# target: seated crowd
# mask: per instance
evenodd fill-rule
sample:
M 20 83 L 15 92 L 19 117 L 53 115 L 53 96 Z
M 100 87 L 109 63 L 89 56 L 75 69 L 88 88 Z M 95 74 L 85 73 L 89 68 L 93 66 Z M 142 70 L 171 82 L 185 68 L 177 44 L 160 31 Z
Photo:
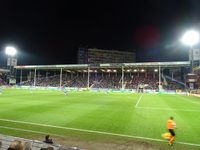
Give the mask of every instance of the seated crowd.
M 0 79 L 0 86 L 2 86 L 7 85 L 5 81 L 1 78 Z
M 97 88 L 116 89 L 121 89 L 122 85 L 121 87 L 122 79 L 121 74 L 113 73 L 92 73 L 90 74 L 89 83 L 89 87 L 92 88 Z M 158 77 L 151 74 L 147 75 L 143 74 L 140 75 L 136 74 L 130 74 L 126 73 L 128 74 L 124 74 L 124 79 L 123 81 L 124 85 L 124 89 L 137 89 L 139 85 L 144 85 L 148 89 L 158 89 Z M 88 78 L 87 73 L 78 73 L 76 74 L 67 74 L 62 76 L 62 86 L 68 87 L 87 88 L 88 84 Z M 47 77 L 41 76 L 36 78 L 35 85 L 37 86 L 48 87 L 50 86 L 55 87 L 59 87 L 60 85 L 60 75 L 55 75 Z M 162 88 L 170 90 L 180 89 L 184 88 L 175 82 L 169 81 L 168 80 L 168 84 L 164 85 L 164 83 Z M 33 86 L 34 82 L 33 78 L 32 80 L 22 82 L 22 85 L 31 86 Z

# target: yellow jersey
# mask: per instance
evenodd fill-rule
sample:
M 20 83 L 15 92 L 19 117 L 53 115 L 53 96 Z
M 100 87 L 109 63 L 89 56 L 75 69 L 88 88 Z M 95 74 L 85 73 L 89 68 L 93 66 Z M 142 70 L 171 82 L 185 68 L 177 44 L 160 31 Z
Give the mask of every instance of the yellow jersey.
M 174 129 L 176 127 L 176 123 L 172 120 L 170 118 L 167 122 L 167 128 L 170 129 Z

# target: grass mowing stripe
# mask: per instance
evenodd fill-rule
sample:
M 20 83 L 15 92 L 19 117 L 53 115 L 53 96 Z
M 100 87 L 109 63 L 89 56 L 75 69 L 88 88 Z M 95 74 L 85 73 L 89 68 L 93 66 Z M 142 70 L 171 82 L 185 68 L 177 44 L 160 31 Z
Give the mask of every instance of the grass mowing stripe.
M 177 96 L 181 97 L 182 100 L 192 103 L 196 104 L 200 104 L 200 101 L 198 101 L 198 102 L 193 99 L 190 99 L 190 97 L 185 97 L 178 95 Z
M 4 119 L 0 119 L 0 120 L 10 122 L 26 124 L 29 124 L 41 126 L 57 128 L 68 130 L 71 130 L 84 132 L 100 134 L 115 136 L 130 138 L 140 139 L 154 141 L 162 142 L 166 142 L 166 140 L 157 139 L 153 138 L 137 136 L 133 136 L 129 135 L 120 134 L 105 132 L 89 130 L 81 129 L 71 128 L 58 126 L 42 124 L 28 122 L 13 120 Z M 31 130 L 27 130 L 23 129 L 15 128 L 0 126 L 0 128 L 4 128 L 14 130 L 29 132 L 43 134 L 50 134 L 48 133 L 35 131 Z M 185 145 L 188 145 L 200 147 L 200 144 L 189 143 L 183 142 L 175 142 L 177 143 Z M 53 135 L 63 137 L 62 135 L 55 134 L 51 134 Z
M 196 110 L 190 109 L 186 110 L 188 109 L 177 109 L 169 108 L 155 107 L 136 107 L 139 109 L 145 109 L 158 110 L 164 110 L 169 111 L 167 110 L 181 111 L 185 111 L 188 112 L 186 111 L 191 112 L 200 112 L 200 110 Z
M 137 107 L 143 96 L 143 94 L 141 94 L 135 106 L 136 107 Z

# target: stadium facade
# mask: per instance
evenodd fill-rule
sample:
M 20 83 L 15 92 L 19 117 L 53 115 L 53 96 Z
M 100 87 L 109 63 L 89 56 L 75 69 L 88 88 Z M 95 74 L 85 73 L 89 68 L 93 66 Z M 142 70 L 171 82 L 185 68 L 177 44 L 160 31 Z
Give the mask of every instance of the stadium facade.
M 109 63 L 128 63 L 135 62 L 136 60 L 136 56 L 134 52 L 123 51 L 113 50 L 106 50 L 94 48 L 79 48 L 78 53 L 78 64 L 92 64 Z

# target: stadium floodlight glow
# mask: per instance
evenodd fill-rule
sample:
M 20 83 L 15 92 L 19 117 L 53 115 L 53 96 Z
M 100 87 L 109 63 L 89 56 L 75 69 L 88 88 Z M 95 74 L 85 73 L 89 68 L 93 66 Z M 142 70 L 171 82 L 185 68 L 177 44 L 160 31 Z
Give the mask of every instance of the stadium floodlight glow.
M 190 30 L 186 32 L 183 36 L 181 40 L 182 42 L 183 43 L 187 45 L 191 46 L 191 47 L 199 42 L 199 32 L 198 32 L 194 30 Z
M 142 69 L 141 68 L 141 72 L 144 72 L 146 70 Z
M 127 72 L 130 72 L 132 70 L 128 69 Z
M 137 72 L 137 69 L 134 69 L 134 72 Z
M 158 72 L 158 69 L 154 69 L 154 72 Z
M 107 69 L 107 72 L 111 72 L 111 70 L 109 69 Z
M 7 48 L 6 46 L 5 52 L 7 55 L 12 56 L 16 55 L 17 51 L 14 47 L 8 46 Z

